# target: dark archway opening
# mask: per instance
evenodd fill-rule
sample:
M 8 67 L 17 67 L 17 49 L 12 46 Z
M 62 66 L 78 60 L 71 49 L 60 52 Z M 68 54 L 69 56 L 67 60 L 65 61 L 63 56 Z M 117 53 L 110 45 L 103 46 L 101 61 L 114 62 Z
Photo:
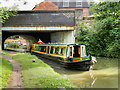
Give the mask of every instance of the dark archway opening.
M 46 43 L 51 42 L 50 39 L 50 32 L 46 32 L 34 31 L 35 32 L 31 31 L 18 31 L 20 32 L 16 31 L 2 31 L 2 48 L 4 51 L 5 47 L 4 49 L 4 43 L 7 38 L 13 36 L 19 36 L 23 38 L 28 42 L 29 46 L 28 50 L 30 50 L 30 48 L 33 43 L 37 43 L 39 40 L 39 38 L 42 42 Z
M 4 49 L 10 50 L 21 51 L 29 51 L 30 50 L 33 43 L 37 42 L 35 38 L 31 36 L 23 35 L 13 35 L 15 36 L 11 36 L 7 38 L 4 42 Z

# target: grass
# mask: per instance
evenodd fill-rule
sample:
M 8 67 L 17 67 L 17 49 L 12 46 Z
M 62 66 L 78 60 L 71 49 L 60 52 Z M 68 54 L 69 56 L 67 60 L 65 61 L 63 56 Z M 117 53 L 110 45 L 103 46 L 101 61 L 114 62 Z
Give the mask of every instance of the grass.
M 26 88 L 62 88 L 60 87 L 69 88 L 76 88 L 76 86 L 72 85 L 68 79 L 63 77 L 54 71 L 50 66 L 46 64 L 35 56 L 34 55 L 26 54 L 19 54 L 15 56 L 13 56 L 13 59 L 20 62 L 21 64 L 20 66 L 22 67 L 22 71 L 23 79 L 25 87 Z M 36 62 L 32 62 L 33 59 L 36 59 Z
M 13 66 L 12 65 L 7 59 L 1 58 L 0 59 L 0 89 L 5 87 L 7 84 L 8 82 L 9 84 L 8 80 L 12 73 Z
M 5 55 L 10 55 L 10 53 L 6 51 L 4 51 L 2 50 L 0 54 Z

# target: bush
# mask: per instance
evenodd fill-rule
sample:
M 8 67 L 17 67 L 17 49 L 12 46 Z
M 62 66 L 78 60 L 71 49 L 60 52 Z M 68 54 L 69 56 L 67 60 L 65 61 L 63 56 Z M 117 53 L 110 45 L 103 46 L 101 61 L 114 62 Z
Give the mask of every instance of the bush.
M 6 51 L 1 51 L 1 53 L 0 54 L 5 55 L 10 55 L 10 53 Z
M 9 42 L 7 46 L 9 48 L 19 48 L 19 44 L 17 43 L 15 43 Z
M 97 21 L 93 23 L 93 27 L 91 27 L 87 25 L 82 23 L 83 24 L 78 24 L 77 32 L 75 36 L 76 38 L 76 43 L 83 43 L 87 45 L 88 49 L 88 50 L 91 55 L 102 56 L 110 57 L 119 58 L 120 48 L 119 40 L 120 32 L 113 27 L 112 27 L 111 23 L 113 23 L 113 20 L 110 18 L 106 18 L 100 21 Z

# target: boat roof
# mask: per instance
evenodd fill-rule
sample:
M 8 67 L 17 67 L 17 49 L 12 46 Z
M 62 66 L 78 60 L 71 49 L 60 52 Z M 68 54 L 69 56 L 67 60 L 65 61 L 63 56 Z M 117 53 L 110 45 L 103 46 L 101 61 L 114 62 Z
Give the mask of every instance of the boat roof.
M 75 43 L 71 44 L 59 43 L 35 43 L 33 44 L 45 45 L 84 45 L 86 44 L 81 44 Z

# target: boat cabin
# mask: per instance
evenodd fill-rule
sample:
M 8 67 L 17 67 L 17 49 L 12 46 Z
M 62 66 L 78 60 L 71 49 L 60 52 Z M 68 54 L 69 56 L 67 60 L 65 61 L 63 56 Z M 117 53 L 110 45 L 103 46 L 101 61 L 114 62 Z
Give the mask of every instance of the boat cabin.
M 83 57 L 87 56 L 86 50 L 86 46 L 84 45 L 70 45 L 69 48 L 69 58 L 78 57 Z

